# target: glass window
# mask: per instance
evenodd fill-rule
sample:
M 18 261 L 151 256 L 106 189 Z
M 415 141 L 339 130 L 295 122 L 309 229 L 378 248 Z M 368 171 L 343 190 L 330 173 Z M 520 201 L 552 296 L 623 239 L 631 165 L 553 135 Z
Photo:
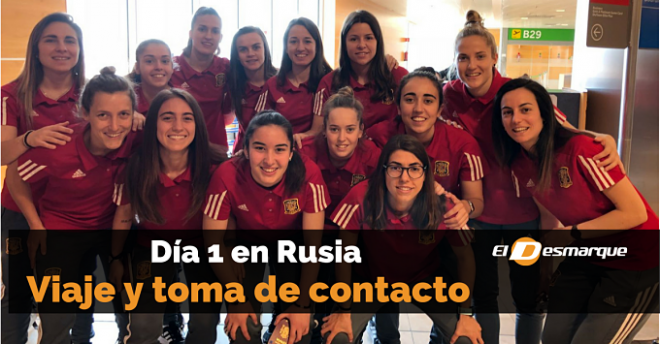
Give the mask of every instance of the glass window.
M 298 0 L 273 0 L 274 4 L 273 13 L 273 30 L 272 35 L 274 42 L 270 45 L 273 59 L 273 64 L 278 68 L 280 67 L 283 54 L 285 47 L 283 44 L 284 40 L 284 33 L 290 21 L 298 17 Z
M 174 56 L 180 55 L 187 44 L 189 36 L 192 5 L 190 1 L 172 0 L 137 0 L 135 3 L 136 27 L 135 31 L 136 39 L 135 46 L 130 48 L 130 58 L 133 62 L 135 58 L 135 50 L 140 42 L 150 39 L 158 39 L 162 40 L 168 44 Z M 179 15 L 177 19 L 172 18 L 172 13 L 178 13 Z M 162 25 L 164 20 L 168 25 Z

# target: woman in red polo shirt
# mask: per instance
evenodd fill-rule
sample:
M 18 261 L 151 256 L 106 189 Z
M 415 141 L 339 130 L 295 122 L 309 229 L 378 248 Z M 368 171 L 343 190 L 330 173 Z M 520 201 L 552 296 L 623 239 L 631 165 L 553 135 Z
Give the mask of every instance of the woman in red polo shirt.
M 315 98 L 315 93 L 322 78 L 333 70 L 324 57 L 323 45 L 318 27 L 309 19 L 301 17 L 291 21 L 284 34 L 284 42 L 285 50 L 283 54 L 280 69 L 276 75 L 268 80 L 264 89 L 258 100 L 255 111 L 259 112 L 266 109 L 272 109 L 283 115 L 292 125 L 294 132 L 294 141 L 299 149 L 302 145 L 302 139 L 318 134 L 321 130 L 323 121 L 321 117 L 314 115 L 322 105 Z
M 364 118 L 365 130 L 370 128 L 377 123 L 393 119 L 397 114 L 397 105 L 392 101 L 397 88 L 401 80 L 408 72 L 404 67 L 390 68 L 385 54 L 383 35 L 377 19 L 369 12 L 361 10 L 350 13 L 344 23 L 341 33 L 340 64 L 339 68 L 324 77 L 318 87 L 316 102 L 322 105 L 330 96 L 342 87 L 349 86 L 353 88 L 356 98 L 364 105 Z M 321 116 L 321 105 L 316 110 L 316 115 Z
M 239 124 L 239 130 L 235 141 L 233 153 L 235 154 L 242 149 L 245 130 L 255 114 L 255 107 L 267 81 L 277 73 L 277 69 L 272 64 L 271 54 L 268 43 L 262 30 L 256 27 L 248 26 L 240 29 L 236 34 L 232 42 L 230 69 L 227 84 L 227 91 L 223 104 L 223 114 L 234 112 Z
M 222 105 L 227 74 L 229 70 L 229 59 L 216 56 L 219 51 L 219 45 L 222 38 L 222 24 L 220 16 L 215 9 L 208 7 L 200 7 L 195 13 L 192 19 L 188 44 L 181 55 L 174 57 L 174 70 L 171 80 L 171 86 L 185 90 L 193 95 L 202 109 L 209 133 L 209 139 L 212 144 L 224 147 L 224 151 L 228 151 L 228 146 L 224 118 L 222 114 Z
M 401 282 L 412 285 L 422 281 L 432 281 L 441 276 L 448 285 L 459 281 L 464 283 L 471 289 L 474 279 L 475 268 L 469 232 L 461 230 L 448 231 L 443 222 L 445 207 L 450 205 L 444 196 L 437 196 L 434 190 L 434 178 L 424 146 L 416 139 L 407 135 L 396 135 L 385 145 L 379 159 L 377 168 L 367 183 L 357 184 L 335 209 L 332 219 L 341 228 L 340 235 L 343 245 L 357 245 L 359 236 L 363 244 L 361 248 L 362 264 L 351 272 L 351 264 L 340 264 L 337 268 L 337 280 L 352 285 L 352 282 L 376 282 L 376 277 L 383 276 L 387 283 Z M 451 338 L 453 343 L 482 343 L 479 324 L 469 315 L 463 313 L 458 304 L 451 302 L 435 305 L 412 301 L 428 314 L 447 340 Z M 328 334 L 327 343 L 356 342 L 371 317 L 382 305 L 370 303 L 353 305 L 347 302 L 339 305 L 339 311 L 325 318 L 322 328 L 322 335 Z M 452 277 L 443 270 L 440 260 L 439 243 L 445 235 L 449 240 L 458 259 L 458 281 L 452 281 Z M 459 305 L 463 308 L 470 308 L 471 302 L 469 298 Z
M 208 135 L 201 110 L 191 94 L 181 90 L 173 89 L 158 94 L 154 100 L 147 118 L 144 141 L 138 151 L 131 158 L 124 173 L 114 187 L 113 201 L 118 207 L 114 216 L 111 276 L 111 281 L 120 288 L 122 284 L 123 266 L 120 259 L 128 233 L 136 214 L 139 219 L 137 237 L 138 245 L 131 254 L 131 261 L 134 281 L 151 285 L 155 277 L 162 277 L 164 281 L 171 281 L 176 267 L 171 263 L 151 264 L 151 240 L 168 240 L 172 246 L 176 239 L 182 239 L 181 246 L 190 245 L 202 246 L 202 208 L 211 174 L 217 165 L 225 159 L 224 155 L 208 146 Z M 141 298 L 140 308 L 132 312 L 128 326 L 131 333 L 127 343 L 150 343 L 158 339 L 162 332 L 162 322 L 165 304 L 156 304 L 152 289 L 146 288 L 147 297 Z M 200 305 L 193 303 L 187 340 L 197 343 L 215 343 L 215 325 L 219 320 L 220 304 L 207 304 L 204 309 L 195 309 Z M 200 264 L 184 264 L 187 282 L 210 283 L 216 279 L 209 265 L 204 262 Z M 150 276 L 142 276 L 139 267 L 149 264 L 151 271 Z M 140 313 L 139 309 L 149 309 L 150 313 Z
M 530 197 L 518 198 L 510 182 L 511 176 L 508 168 L 498 168 L 492 143 L 491 122 L 493 100 L 498 90 L 508 79 L 501 76 L 495 67 L 498 58 L 496 40 L 483 26 L 481 16 L 474 10 L 467 12 L 467 22 L 464 29 L 457 36 L 455 48 L 455 68 L 459 79 L 447 83 L 444 89 L 445 105 L 441 114 L 445 121 L 468 132 L 476 139 L 485 155 L 488 165 L 493 167 L 484 182 L 484 209 L 479 218 L 473 220 L 472 225 L 482 230 L 477 231 L 474 245 L 477 270 L 474 294 L 475 311 L 484 330 L 484 340 L 488 343 L 499 343 L 499 323 L 497 258 L 492 255 L 493 246 L 504 240 L 504 244 L 512 245 L 514 241 L 523 236 L 537 237 L 539 211 Z M 510 260 L 512 294 L 518 314 L 516 336 L 517 340 L 524 343 L 539 343 L 543 319 L 537 308 L 537 294 L 538 284 L 534 278 L 529 278 L 530 274 L 537 274 L 539 264 L 523 267 Z M 609 135 L 596 140 L 603 143 L 605 149 L 595 158 L 600 159 L 600 165 L 610 169 L 620 163 L 616 149 L 616 143 Z M 570 126 L 563 114 L 555 109 L 555 119 L 566 126 Z
M 136 61 L 133 70 L 128 77 L 134 84 L 134 89 L 138 100 L 137 113 L 146 114 L 152 101 L 160 91 L 171 88 L 169 83 L 173 73 L 172 55 L 169 46 L 163 41 L 156 39 L 150 39 L 140 43 L 136 50 Z
M 110 252 L 108 232 L 96 229 L 110 228 L 116 205 L 108 203 L 112 196 L 113 181 L 118 170 L 122 168 L 131 152 L 136 134 L 131 129 L 136 100 L 135 94 L 127 80 L 114 74 L 114 68 L 106 67 L 86 84 L 81 97 L 80 105 L 82 117 L 87 121 L 74 126 L 70 144 L 59 146 L 53 151 L 44 148 L 32 149 L 18 158 L 18 170 L 9 170 L 7 176 L 8 186 L 31 228 L 27 249 L 39 283 L 45 276 L 59 275 L 61 283 L 71 282 L 84 283 L 80 279 L 85 257 L 92 251 L 106 257 Z M 43 341 L 50 343 L 70 343 L 69 329 L 74 325 L 76 304 L 63 304 L 51 303 L 51 297 L 48 293 L 39 307 L 42 324 Z M 31 185 L 43 185 L 43 193 L 38 205 L 32 201 Z M 84 231 L 67 232 L 56 229 L 79 229 Z M 53 311 L 62 312 L 67 314 L 52 314 Z
M 548 315 L 543 334 L 543 343 L 629 343 L 657 306 L 651 303 L 658 286 L 658 218 L 645 200 L 618 166 L 608 171 L 597 165 L 597 156 L 602 150 L 602 146 L 593 142 L 593 137 L 565 129 L 553 120 L 553 107 L 549 94 L 542 86 L 532 80 L 516 79 L 503 84 L 495 97 L 492 124 L 493 139 L 498 160 L 505 166 L 511 167 L 516 195 L 532 196 L 541 210 L 542 228 L 555 229 L 544 234 L 543 241 L 548 246 L 566 246 L 574 242 L 573 246 L 592 247 L 627 247 L 626 257 L 570 257 L 564 260 L 558 268 L 549 295 Z M 636 317 L 630 317 L 630 313 L 638 313 Z
M 17 79 L 1 87 L 2 107 L 1 133 L 2 165 L 15 170 L 17 158 L 34 147 L 53 149 L 58 145 L 64 145 L 71 140 L 70 136 L 73 131 L 66 126 L 82 120 L 75 116 L 80 90 L 84 84 L 84 58 L 81 29 L 73 21 L 72 17 L 63 13 L 54 13 L 43 18 L 33 29 L 28 42 L 24 67 Z M 6 183 L 2 190 L 2 266 L 5 295 L 2 299 L 2 315 L 3 321 L 2 342 L 13 343 L 26 343 L 32 305 L 32 296 L 25 276 L 32 275 L 26 245 L 29 231 L 21 231 L 30 227 L 11 195 Z M 42 193 L 41 188 L 33 187 L 33 200 L 37 205 Z M 84 326 L 89 336 L 91 322 Z M 10 314 L 8 303 L 9 298 L 12 303 Z
M 362 139 L 364 130 L 363 115 L 363 108 L 350 87 L 343 87 L 325 103 L 322 113 L 324 121 L 324 127 L 323 134 L 305 139 L 300 153 L 307 156 L 315 162 L 320 168 L 332 202 L 328 207 L 326 213 L 326 226 L 337 227 L 330 219 L 330 215 L 336 206 L 347 194 L 351 188 L 369 177 L 376 168 L 380 150 L 372 141 Z
M 431 159 L 435 181 L 448 191 L 463 200 L 444 216 L 448 219 L 444 223 L 450 228 L 462 228 L 470 218 L 475 218 L 481 214 L 483 207 L 482 180 L 488 171 L 485 158 L 476 140 L 470 135 L 439 120 L 443 104 L 442 87 L 432 68 L 422 67 L 403 77 L 394 99 L 395 99 L 400 115 L 389 121 L 382 122 L 367 130 L 367 134 L 379 147 L 383 147 L 392 136 L 399 134 L 408 134 L 421 141 Z
M 265 111 L 253 117 L 246 131 L 243 156 L 235 158 L 220 166 L 213 175 L 207 194 L 207 201 L 204 208 L 204 233 L 207 245 L 219 243 L 221 253 L 231 251 L 224 244 L 224 233 L 230 218 L 235 218 L 236 240 L 243 245 L 262 244 L 273 246 L 268 251 L 276 252 L 275 242 L 279 239 L 292 239 L 300 244 L 321 246 L 321 232 L 313 229 L 323 229 L 325 210 L 330 202 L 330 198 L 318 167 L 309 159 L 293 150 L 293 129 L 285 117 L 274 111 Z M 282 304 L 284 312 L 276 318 L 276 325 L 286 318 L 290 323 L 290 334 L 295 342 L 308 341 L 311 322 L 310 308 L 311 304 L 307 291 L 317 276 L 318 264 L 306 264 L 300 268 L 271 261 L 276 267 L 278 284 L 288 281 L 298 283 L 302 292 L 298 301 L 290 305 Z M 239 343 L 260 337 L 261 327 L 257 315 L 260 311 L 260 304 L 247 292 L 248 303 L 230 305 L 225 327 L 230 339 Z M 234 275 L 229 264 L 213 264 L 218 278 L 224 283 L 242 280 L 245 290 L 251 290 L 262 281 L 265 264 L 255 263 L 244 263 L 241 268 L 243 277 Z

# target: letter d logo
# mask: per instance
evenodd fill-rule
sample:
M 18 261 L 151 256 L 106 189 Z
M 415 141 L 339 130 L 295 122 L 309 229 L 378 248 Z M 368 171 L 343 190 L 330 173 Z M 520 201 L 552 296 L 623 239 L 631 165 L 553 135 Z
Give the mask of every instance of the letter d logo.
M 528 266 L 532 265 L 537 262 L 539 258 L 542 246 L 540 243 L 531 238 L 527 237 L 524 237 L 519 239 L 513 244 L 509 260 L 513 260 L 517 263 L 522 266 Z

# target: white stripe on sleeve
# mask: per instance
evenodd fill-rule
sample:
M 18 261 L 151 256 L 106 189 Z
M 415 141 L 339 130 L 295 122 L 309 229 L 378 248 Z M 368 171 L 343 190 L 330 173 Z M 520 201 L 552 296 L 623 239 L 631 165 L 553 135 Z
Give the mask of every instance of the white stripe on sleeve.
M 604 188 L 599 177 L 596 176 L 591 165 L 583 156 L 579 155 L 578 156 L 578 157 L 580 161 L 587 170 L 591 176 L 599 190 L 603 192 Z
M 0 125 L 7 125 L 7 108 L 6 104 L 8 97 L 3 97 L 2 100 L 2 124 Z
M 470 169 L 471 181 L 475 181 L 475 168 L 473 163 L 472 158 L 470 154 L 466 152 L 467 153 L 463 153 L 466 155 L 468 163 L 470 167 Z
M 355 204 L 351 210 L 347 215 L 345 219 L 341 225 L 340 223 L 340 228 L 345 229 L 356 210 L 359 208 L 359 204 Z
M 319 212 L 319 206 L 317 192 L 315 185 L 313 183 L 309 183 L 310 187 L 312 191 L 313 198 L 314 212 Z
M 335 224 L 339 225 L 340 219 L 342 216 L 342 215 L 349 205 L 345 203 L 344 203 L 339 210 L 333 219 L 332 219 Z
M 516 192 L 516 196 L 519 198 L 520 198 L 519 183 L 517 178 L 513 171 L 511 171 L 511 174 L 513 181 Z
M 226 190 L 221 194 L 220 199 L 216 206 L 213 216 L 213 220 L 217 220 L 223 201 L 227 193 L 227 190 Z

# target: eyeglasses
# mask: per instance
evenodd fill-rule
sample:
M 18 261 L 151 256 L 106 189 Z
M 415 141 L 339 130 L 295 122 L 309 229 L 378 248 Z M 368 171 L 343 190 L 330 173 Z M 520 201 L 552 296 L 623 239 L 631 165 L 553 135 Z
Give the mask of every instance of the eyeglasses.
M 424 176 L 424 172 L 427 167 L 423 166 L 414 165 L 409 167 L 403 167 L 399 165 L 382 165 L 386 170 L 387 175 L 393 178 L 400 178 L 403 174 L 404 170 L 407 170 L 408 174 L 411 179 L 418 179 Z

